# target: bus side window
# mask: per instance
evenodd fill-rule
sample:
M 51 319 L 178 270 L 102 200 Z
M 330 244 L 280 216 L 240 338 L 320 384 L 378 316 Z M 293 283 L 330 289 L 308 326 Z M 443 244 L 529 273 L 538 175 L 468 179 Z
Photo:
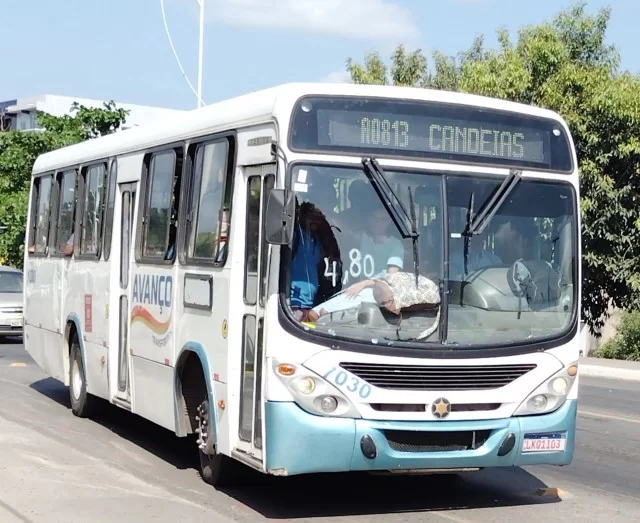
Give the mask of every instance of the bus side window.
M 108 260 L 110 256 L 113 230 L 115 201 L 117 180 L 117 159 L 114 158 L 111 164 L 110 169 L 108 183 L 108 191 L 104 217 L 105 222 L 103 238 L 103 245 L 104 259 Z
M 205 263 L 214 263 L 218 265 L 224 265 L 227 256 L 228 234 L 231 212 L 233 170 L 232 153 L 232 144 L 229 139 L 225 138 L 217 141 L 198 145 L 195 150 L 195 158 L 189 205 L 189 209 L 192 214 L 188 224 L 186 253 L 188 261 L 199 260 Z
M 106 164 L 98 164 L 85 169 L 83 173 L 84 183 L 84 200 L 82 214 L 82 222 L 80 248 L 80 255 L 98 256 L 101 237 L 103 228 L 102 223 L 103 216 L 102 211 L 104 204 L 104 192 L 106 173 Z
M 66 256 L 72 256 L 74 249 L 76 205 L 77 171 L 74 169 L 62 172 L 57 174 L 58 194 L 58 211 L 54 253 Z
M 182 149 L 173 149 L 168 151 L 152 154 L 150 159 L 148 171 L 146 204 L 143 216 L 142 257 L 160 260 L 175 260 L 175 246 L 177 234 L 180 188 L 182 164 Z
M 51 199 L 52 175 L 47 175 L 34 179 L 33 203 L 32 207 L 31 226 L 29 233 L 28 249 L 29 253 L 46 254 L 49 237 L 49 233 L 51 213 Z

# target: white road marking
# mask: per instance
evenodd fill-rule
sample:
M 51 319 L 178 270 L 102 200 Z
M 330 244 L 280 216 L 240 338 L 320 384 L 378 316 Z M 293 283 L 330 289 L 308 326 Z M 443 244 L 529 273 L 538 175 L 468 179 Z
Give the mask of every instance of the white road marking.
M 447 520 L 456 522 L 457 523 L 472 523 L 472 521 L 467 519 L 456 516 L 453 515 L 448 513 L 442 512 L 431 512 L 429 513 L 440 517 Z
M 613 420 L 631 423 L 640 424 L 640 419 L 621 416 L 611 414 L 607 414 L 599 412 L 580 409 L 578 409 L 578 414 L 592 417 Z
M 0 381 L 4 382 L 21 387 L 26 388 L 26 385 L 23 383 L 11 380 L 4 378 L 0 378 Z
M 581 364 L 579 370 L 580 375 L 594 377 L 609 379 L 617 379 L 629 381 L 640 381 L 640 371 L 634 369 L 630 369 L 611 367 Z

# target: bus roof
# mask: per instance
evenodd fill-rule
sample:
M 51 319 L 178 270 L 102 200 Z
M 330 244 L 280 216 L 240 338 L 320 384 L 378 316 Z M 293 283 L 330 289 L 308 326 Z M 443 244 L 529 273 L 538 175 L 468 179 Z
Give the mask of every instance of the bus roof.
M 146 123 L 141 126 L 83 142 L 49 152 L 37 157 L 32 172 L 37 174 L 106 158 L 118 154 L 126 154 L 172 142 L 263 122 L 276 118 L 281 121 L 288 121 L 290 111 L 297 99 L 306 95 L 323 95 L 400 98 L 410 100 L 444 102 L 465 105 L 471 105 L 521 113 L 554 119 L 566 125 L 562 118 L 555 112 L 529 105 L 470 94 L 420 88 L 338 83 L 289 83 L 221 101 L 201 108 L 179 113 L 167 120 Z

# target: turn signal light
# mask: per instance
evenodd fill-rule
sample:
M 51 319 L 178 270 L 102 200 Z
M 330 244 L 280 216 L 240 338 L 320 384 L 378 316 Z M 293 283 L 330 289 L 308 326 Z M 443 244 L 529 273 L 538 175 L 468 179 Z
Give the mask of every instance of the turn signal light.
M 294 365 L 288 364 L 280 364 L 277 368 L 277 372 L 282 375 L 285 376 L 290 376 L 294 375 L 296 371 L 296 367 Z
M 578 366 L 576 365 L 572 365 L 568 368 L 567 373 L 568 375 L 572 377 L 577 375 L 578 371 Z

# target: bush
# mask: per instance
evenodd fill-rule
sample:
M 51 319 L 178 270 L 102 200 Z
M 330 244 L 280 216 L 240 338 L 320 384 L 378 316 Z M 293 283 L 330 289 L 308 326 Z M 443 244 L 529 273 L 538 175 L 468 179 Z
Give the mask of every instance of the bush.
M 597 351 L 596 355 L 601 358 L 627 360 L 634 361 L 640 361 L 640 311 L 622 312 L 620 323 L 617 334 L 613 338 L 608 341 Z

